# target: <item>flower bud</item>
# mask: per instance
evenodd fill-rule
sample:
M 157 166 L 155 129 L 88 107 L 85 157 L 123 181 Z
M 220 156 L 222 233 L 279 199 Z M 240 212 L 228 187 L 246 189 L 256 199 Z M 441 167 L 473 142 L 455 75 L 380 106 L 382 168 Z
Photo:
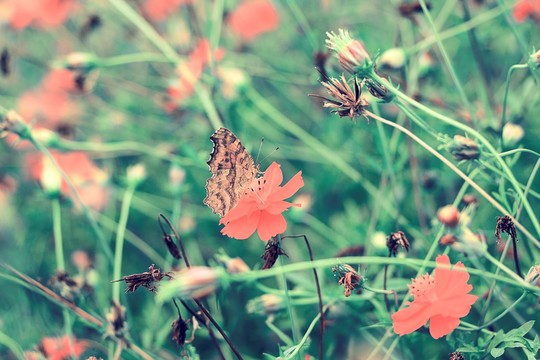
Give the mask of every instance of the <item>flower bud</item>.
M 439 240 L 439 245 L 443 246 L 450 245 L 451 245 L 457 242 L 459 240 L 452 234 L 444 234 Z
M 525 278 L 525 281 L 533 285 L 536 285 L 540 279 L 540 266 L 536 265 L 535 265 L 529 269 L 528 273 Z
M 467 205 L 477 205 L 479 201 L 478 202 L 478 198 L 475 195 L 471 194 L 465 194 L 463 197 L 462 202 Z
M 530 69 L 534 71 L 535 70 L 539 68 L 540 68 L 540 50 L 539 50 L 532 54 L 531 54 L 528 60 L 528 65 Z
M 479 149 L 474 140 L 460 135 L 455 135 L 453 141 L 447 145 L 447 149 L 453 156 L 455 161 L 478 159 L 479 157 Z
M 237 68 L 220 67 L 218 70 L 218 76 L 222 79 L 222 84 L 221 91 L 224 98 L 229 100 L 236 98 L 240 94 L 244 93 L 245 89 L 249 87 L 250 83 L 250 79 L 246 73 L 242 70 Z
M 502 137 L 504 146 L 512 146 L 514 145 L 522 139 L 524 135 L 524 131 L 522 127 L 519 125 L 511 123 L 506 123 L 503 128 Z
M 8 133 L 13 133 L 17 135 L 23 139 L 29 139 L 31 135 L 31 131 L 29 126 L 27 125 L 19 114 L 13 110 L 10 110 L 2 116 L 0 123 L 0 137 L 4 137 Z
M 459 210 L 454 206 L 452 205 L 448 205 L 439 209 L 437 213 L 437 216 L 439 220 L 444 226 L 453 228 L 454 227 L 455 227 L 459 224 L 460 214 Z
M 392 69 L 397 69 L 402 68 L 405 64 L 406 60 L 406 56 L 405 51 L 401 48 L 391 48 L 382 53 L 379 59 L 380 63 L 383 67 L 388 67 Z
M 185 170 L 180 166 L 176 164 L 173 163 L 170 168 L 169 171 L 169 180 L 172 190 L 173 194 L 179 194 L 180 191 L 185 180 L 186 174 Z
M 362 42 L 351 38 L 347 30 L 339 29 L 339 34 L 335 34 L 334 32 L 327 32 L 328 39 L 326 41 L 330 50 L 333 50 L 336 54 L 339 61 L 343 68 L 353 75 L 368 70 L 372 69 L 372 61 Z
M 274 294 L 266 294 L 252 299 L 247 303 L 246 308 L 247 312 L 251 314 L 266 315 L 270 315 L 275 313 L 280 310 L 285 308 L 284 301 L 282 297 Z
M 42 169 L 39 180 L 42 187 L 48 197 L 55 198 L 60 195 L 60 190 L 62 182 L 62 178 L 60 174 L 50 159 L 46 157 L 43 157 Z
M 144 165 L 141 163 L 135 165 L 127 167 L 127 181 L 132 184 L 137 185 L 146 179 L 146 171 Z
M 82 52 L 74 52 L 67 55 L 65 59 L 58 64 L 70 70 L 75 70 L 88 71 L 96 67 L 98 58 L 94 54 Z
M 158 294 L 158 298 L 162 301 L 172 298 L 174 296 L 180 297 L 182 299 L 197 299 L 205 297 L 215 292 L 220 283 L 220 278 L 221 274 L 215 269 L 209 267 L 199 266 L 191 266 L 193 267 L 183 269 L 179 272 L 174 274 L 174 279 L 163 284 L 162 285 Z

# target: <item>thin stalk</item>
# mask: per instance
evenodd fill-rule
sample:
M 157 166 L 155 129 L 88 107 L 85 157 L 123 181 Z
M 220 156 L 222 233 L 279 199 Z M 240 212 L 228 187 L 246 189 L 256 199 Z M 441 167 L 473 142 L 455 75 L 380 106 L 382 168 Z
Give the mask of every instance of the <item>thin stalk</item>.
M 509 306 L 500 314 L 488 322 L 483 325 L 479 327 L 474 328 L 472 329 L 478 330 L 489 327 L 490 326 L 495 323 L 502 318 L 509 312 L 519 303 L 523 300 L 528 293 L 527 291 L 524 291 L 520 297 Z
M 224 331 L 214 318 L 213 318 L 209 312 L 199 300 L 193 298 L 193 300 L 198 306 L 201 311 L 206 317 L 214 326 L 222 336 L 238 359 L 243 360 L 243 359 L 240 353 L 235 347 L 232 342 Z M 186 253 L 181 239 L 176 230 L 168 219 L 162 214 L 159 215 L 160 227 L 161 225 L 161 218 L 166 222 L 176 238 L 186 267 L 190 268 L 190 263 Z M 215 337 L 214 336 L 213 332 L 207 321 L 204 322 L 209 332 L 211 337 Z M 225 358 L 219 345 L 219 343 L 215 342 L 217 348 L 222 358 L 225 359 Z M 167 234 L 162 226 L 162 230 L 165 235 Z
M 295 320 L 292 308 L 291 300 L 288 291 L 288 286 L 285 272 L 282 272 L 281 275 L 283 290 L 284 290 L 286 306 L 288 314 L 291 329 L 293 342 L 294 344 L 298 344 L 298 329 L 296 326 Z M 278 241 L 278 246 L 281 247 L 282 240 L 280 234 L 277 235 Z M 284 267 L 282 256 L 279 256 L 279 263 L 280 267 Z M 298 353 L 298 359 L 301 360 L 302 354 Z M 268 271 L 268 269 L 264 271 Z
M 65 272 L 65 266 L 63 246 L 63 239 L 61 227 L 61 209 L 59 196 L 55 196 L 51 201 L 52 205 L 53 228 L 53 232 L 55 247 L 55 253 L 58 272 Z M 62 311 L 65 331 L 69 339 L 68 344 L 71 357 L 75 359 L 73 335 L 72 331 L 70 314 L 68 310 L 64 308 Z
M 323 308 L 322 294 L 318 276 L 317 271 L 314 267 L 313 270 L 316 286 L 317 291 L 319 308 L 320 318 L 321 319 L 320 324 L 319 347 L 319 360 L 323 360 L 324 356 L 323 349 L 323 342 L 325 326 L 325 318 Z M 310 244 L 306 235 L 290 235 L 286 236 L 283 236 L 282 239 L 288 238 L 292 238 L 303 237 L 307 248 L 309 253 L 310 261 L 314 261 Z
M 383 288 L 385 290 L 387 290 L 387 277 L 389 264 L 386 264 L 384 268 Z M 391 310 L 390 305 L 387 294 L 385 292 L 384 297 L 384 299 L 387 310 L 389 314 L 391 314 Z M 391 257 L 391 252 L 389 252 L 388 257 Z
M 447 67 L 449 71 L 453 81 L 462 99 L 462 101 L 465 105 L 471 117 L 473 123 L 473 127 L 477 129 L 476 118 L 474 113 L 459 79 L 453 67 L 445 48 L 442 43 L 437 30 L 434 24 L 430 13 L 426 5 L 424 0 L 418 0 L 423 10 L 425 16 L 432 30 L 437 43 Z
M 183 61 L 173 48 L 167 43 L 147 21 L 123 0 L 109 0 L 110 3 L 123 15 L 131 22 L 172 62 L 180 65 Z M 223 125 L 216 108 L 207 90 L 200 85 L 189 71 L 183 71 L 182 74 L 188 81 L 194 84 L 194 90 L 206 113 L 212 126 L 217 129 L 223 126 Z
M 18 343 L 18 342 L 13 339 L 6 334 L 4 332 L 0 331 L 0 344 L 4 345 L 6 347 L 16 356 L 18 360 L 25 360 L 26 358 L 23 350 Z
M 113 279 L 121 279 L 123 246 L 124 242 L 125 234 L 131 202 L 137 185 L 137 181 L 129 181 L 126 189 L 124 193 L 118 226 L 116 233 L 115 249 L 115 253 L 113 269 Z M 113 300 L 120 304 L 120 282 L 115 282 L 113 285 Z
M 500 140 L 502 145 L 502 136 L 503 128 L 506 123 L 506 115 L 507 103 L 507 99 L 511 77 L 514 71 L 514 70 L 519 69 L 529 69 L 528 68 L 527 64 L 517 64 L 510 67 L 507 73 L 503 103 L 502 116 L 501 124 L 500 129 Z
M 464 131 L 480 141 L 480 142 L 494 157 L 501 168 L 507 175 L 509 180 L 517 193 L 523 202 L 523 205 L 537 233 L 540 235 L 540 224 L 529 202 L 524 196 L 519 184 L 510 169 L 506 163 L 488 140 L 475 130 L 446 116 L 438 113 L 404 94 L 386 81 L 373 72 L 370 76 L 375 80 L 383 84 L 393 93 L 398 97 L 408 103 L 434 117 L 443 121 L 448 124 Z M 515 223 L 526 236 L 533 240 L 536 240 L 532 234 L 520 224 Z M 413 122 L 416 119 L 412 118 Z
M 111 67 L 129 64 L 133 63 L 150 62 L 173 63 L 170 58 L 165 58 L 162 54 L 150 53 L 136 53 L 132 54 L 128 54 L 122 55 L 106 58 L 100 58 L 96 60 L 96 67 Z

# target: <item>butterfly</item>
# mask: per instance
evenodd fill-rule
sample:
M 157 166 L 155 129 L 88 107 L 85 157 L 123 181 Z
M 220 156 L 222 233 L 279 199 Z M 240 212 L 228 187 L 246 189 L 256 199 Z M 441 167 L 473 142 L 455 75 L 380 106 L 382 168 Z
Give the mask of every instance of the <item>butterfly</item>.
M 246 189 L 253 181 L 256 177 L 259 171 L 259 165 L 255 163 L 252 157 L 237 137 L 229 130 L 225 128 L 219 128 L 210 138 L 213 143 L 213 149 L 207 162 L 209 166 L 212 177 L 208 179 L 205 186 L 207 194 L 203 202 L 222 217 L 234 207 Z

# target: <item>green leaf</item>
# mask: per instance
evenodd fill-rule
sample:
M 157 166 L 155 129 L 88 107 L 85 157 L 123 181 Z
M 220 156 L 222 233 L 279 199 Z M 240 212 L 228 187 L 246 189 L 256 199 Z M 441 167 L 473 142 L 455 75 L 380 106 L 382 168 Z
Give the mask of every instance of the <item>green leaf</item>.
M 535 322 L 536 321 L 532 320 L 525 323 L 521 326 L 518 328 L 510 330 L 507 334 L 507 336 L 517 336 L 522 337 L 530 331 L 530 330 L 533 326 Z M 507 341 L 506 338 L 505 336 L 505 341 Z

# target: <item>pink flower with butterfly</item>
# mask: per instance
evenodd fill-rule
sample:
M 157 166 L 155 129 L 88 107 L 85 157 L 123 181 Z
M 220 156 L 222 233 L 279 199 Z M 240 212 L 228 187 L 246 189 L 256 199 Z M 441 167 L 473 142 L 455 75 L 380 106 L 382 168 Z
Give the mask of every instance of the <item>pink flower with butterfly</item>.
M 282 213 L 292 206 L 300 207 L 302 204 L 294 204 L 284 201 L 296 193 L 304 184 L 300 171 L 283 186 L 280 186 L 283 180 L 283 175 L 279 164 L 273 162 L 268 168 L 262 177 L 254 179 L 246 189 L 236 205 L 220 220 L 220 224 L 225 224 L 225 227 L 220 231 L 225 235 L 238 239 L 248 239 L 256 230 L 261 240 L 267 241 L 272 237 L 285 232 L 287 224 Z

